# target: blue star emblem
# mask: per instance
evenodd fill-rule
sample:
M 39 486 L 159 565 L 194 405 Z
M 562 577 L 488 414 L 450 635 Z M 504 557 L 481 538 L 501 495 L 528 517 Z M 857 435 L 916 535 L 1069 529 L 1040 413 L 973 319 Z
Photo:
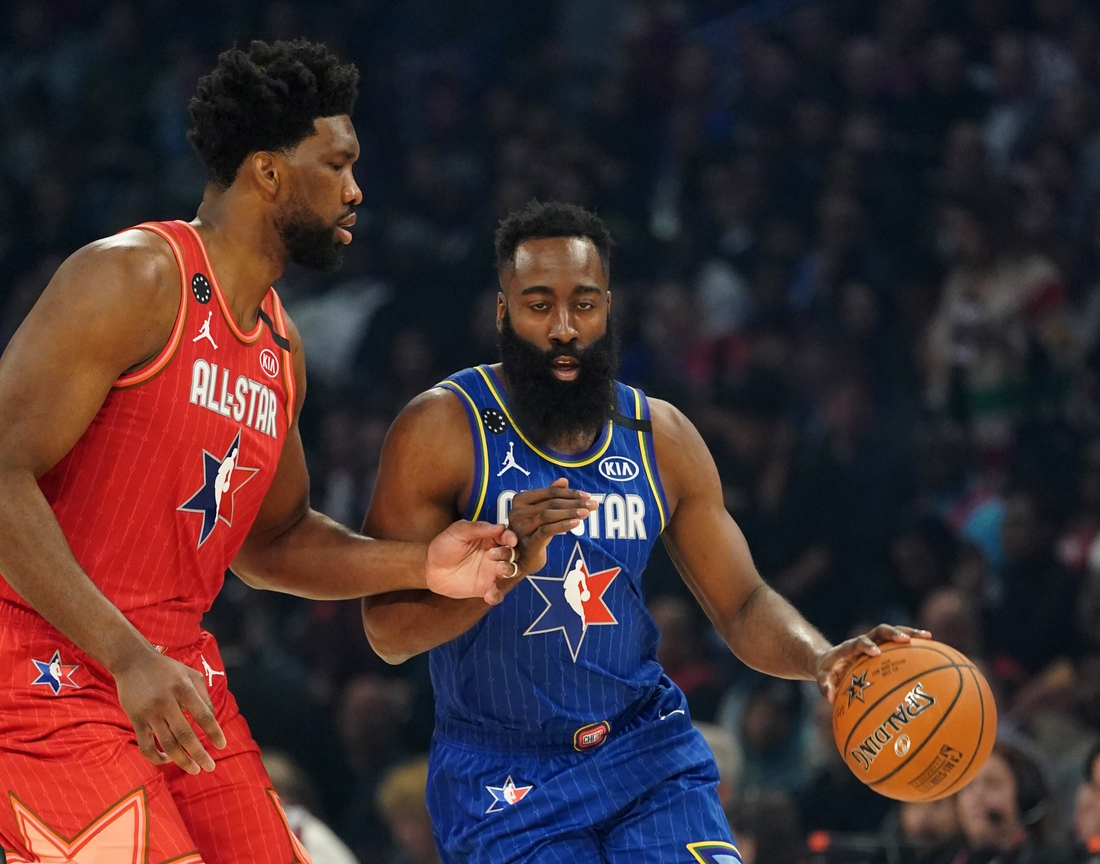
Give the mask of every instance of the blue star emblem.
M 500 787 L 485 786 L 493 797 L 493 801 L 485 813 L 499 812 L 506 806 L 513 806 L 530 792 L 534 787 L 530 785 L 518 787 L 514 784 L 512 777 L 508 776 L 505 783 Z
M 45 685 L 49 687 L 54 695 L 58 695 L 63 687 L 77 688 L 81 686 L 72 680 L 72 675 L 80 668 L 79 664 L 61 664 L 60 649 L 56 649 L 50 661 L 32 660 L 39 676 L 30 684 L 35 685 Z
M 599 625 L 615 625 L 619 623 L 602 597 L 622 568 L 616 567 L 591 573 L 577 541 L 563 577 L 528 576 L 527 579 L 547 604 L 545 609 L 522 635 L 529 636 L 562 631 L 573 660 L 576 663 L 582 643 L 589 627 Z
M 203 461 L 204 479 L 203 486 L 177 509 L 181 511 L 201 513 L 203 518 L 198 544 L 199 549 L 204 544 L 219 520 L 232 527 L 236 491 L 252 479 L 259 469 L 240 467 L 241 433 L 239 429 L 236 436 L 223 457 L 219 458 L 203 449 Z

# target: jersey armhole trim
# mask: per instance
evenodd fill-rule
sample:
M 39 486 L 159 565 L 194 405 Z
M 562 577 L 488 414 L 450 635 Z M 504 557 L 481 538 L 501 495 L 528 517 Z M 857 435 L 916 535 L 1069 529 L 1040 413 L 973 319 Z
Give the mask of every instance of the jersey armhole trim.
M 483 509 L 487 493 L 488 483 L 488 453 L 487 438 L 482 421 L 474 401 L 464 388 L 452 380 L 447 380 L 440 383 L 438 387 L 450 390 L 459 396 L 465 410 L 471 430 L 474 435 L 474 480 L 469 498 L 462 518 L 472 521 L 477 521 Z
M 660 479 L 658 470 L 648 401 L 642 392 L 631 386 L 635 404 L 635 420 L 650 423 L 650 431 L 646 432 L 641 430 L 637 431 L 638 442 L 646 477 L 657 504 L 663 532 L 668 522 L 668 504 Z
M 157 355 L 149 363 L 133 372 L 118 376 L 111 389 L 121 389 L 133 387 L 144 383 L 156 376 L 164 369 L 173 357 L 181 342 L 189 307 L 188 297 L 189 289 L 184 255 L 176 239 L 166 229 L 155 223 L 144 223 L 134 226 L 134 230 L 144 230 L 157 234 L 169 244 L 175 258 L 179 272 L 181 293 L 180 304 L 169 340 Z
M 288 334 L 289 334 L 280 299 L 272 287 L 270 295 L 277 328 L 272 328 L 272 336 L 279 335 L 286 343 L 287 347 L 283 349 L 285 356 L 285 361 L 283 365 L 284 385 L 286 389 L 287 401 L 286 407 L 288 424 L 288 428 L 294 424 L 296 405 L 296 382 L 293 364 L 293 357 Z

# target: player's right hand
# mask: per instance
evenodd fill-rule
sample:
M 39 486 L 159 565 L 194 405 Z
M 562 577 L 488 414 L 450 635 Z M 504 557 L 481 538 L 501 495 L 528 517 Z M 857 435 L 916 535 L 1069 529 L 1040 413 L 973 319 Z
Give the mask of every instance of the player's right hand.
M 226 746 L 226 739 L 216 720 L 212 703 L 201 673 L 150 648 L 114 674 L 120 704 L 132 723 L 142 753 L 154 766 L 172 762 L 191 774 L 214 770 L 215 763 L 203 746 L 191 722 L 184 715 L 185 710 L 219 750 Z
M 517 545 L 519 574 L 536 573 L 546 565 L 546 548 L 553 537 L 571 530 L 580 525 L 599 506 L 585 492 L 568 488 L 568 479 L 559 478 L 546 488 L 520 492 L 514 497 L 508 520 L 509 527 L 514 531 L 518 539 Z

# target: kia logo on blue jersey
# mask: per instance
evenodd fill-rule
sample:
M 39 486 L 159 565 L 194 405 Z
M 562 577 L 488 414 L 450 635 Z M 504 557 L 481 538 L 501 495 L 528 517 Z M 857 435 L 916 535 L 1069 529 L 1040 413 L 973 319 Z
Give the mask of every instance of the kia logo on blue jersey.
M 599 472 L 607 479 L 618 482 L 629 482 L 638 476 L 640 470 L 638 465 L 631 459 L 619 456 L 611 456 L 603 459 L 598 466 Z

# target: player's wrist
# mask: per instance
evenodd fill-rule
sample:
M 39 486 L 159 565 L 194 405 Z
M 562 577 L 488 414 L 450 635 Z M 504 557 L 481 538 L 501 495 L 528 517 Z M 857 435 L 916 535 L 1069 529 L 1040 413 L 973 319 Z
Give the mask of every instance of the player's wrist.
M 155 648 L 135 630 L 132 634 L 121 635 L 117 643 L 110 646 L 97 658 L 112 676 L 116 678 L 126 674 L 145 661 L 160 656 Z

